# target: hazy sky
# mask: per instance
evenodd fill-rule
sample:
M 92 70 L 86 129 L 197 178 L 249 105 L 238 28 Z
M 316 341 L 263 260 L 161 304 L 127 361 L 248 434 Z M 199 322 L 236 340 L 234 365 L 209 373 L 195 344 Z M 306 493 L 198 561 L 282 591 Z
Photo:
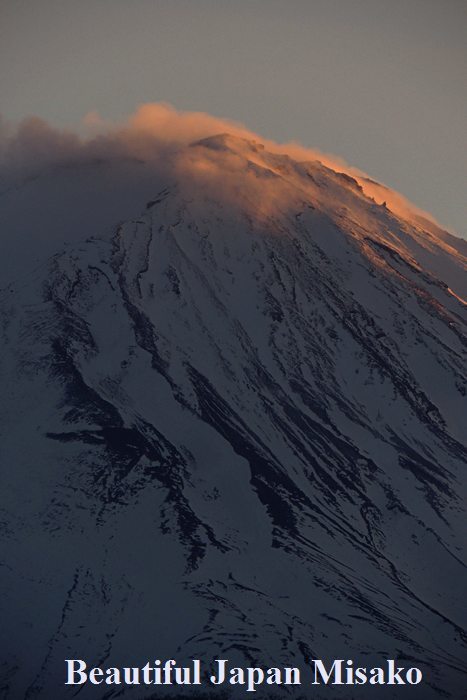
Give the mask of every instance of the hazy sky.
M 198 110 L 241 121 L 262 135 L 281 141 L 295 140 L 338 155 L 401 192 L 461 234 L 467 236 L 466 196 L 467 170 L 467 2 L 461 0 L 145 0 L 0 0 L 0 112 L 10 121 L 36 114 L 59 126 L 79 128 L 84 114 L 95 109 L 106 119 L 122 119 L 143 102 L 165 101 L 182 110 Z

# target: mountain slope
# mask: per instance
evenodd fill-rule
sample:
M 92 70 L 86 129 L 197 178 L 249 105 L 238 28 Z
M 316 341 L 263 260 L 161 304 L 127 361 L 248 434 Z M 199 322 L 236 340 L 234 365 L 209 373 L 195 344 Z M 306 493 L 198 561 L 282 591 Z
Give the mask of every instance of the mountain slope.
M 3 355 L 2 365 L 3 563 L 2 599 L 5 603 L 5 698 L 47 698 L 64 679 L 64 658 L 85 658 L 98 665 L 140 665 L 150 658 L 229 658 L 231 662 L 273 665 L 305 664 L 311 658 L 356 658 L 376 666 L 384 658 L 404 658 L 425 671 L 427 686 L 411 689 L 411 697 L 459 697 L 465 680 L 465 515 L 465 447 L 462 443 L 465 409 L 465 261 L 459 241 L 401 217 L 366 195 L 360 183 L 317 162 L 301 162 L 267 151 L 260 144 L 224 134 L 195 143 L 187 151 L 180 180 L 155 194 L 138 217 L 118 225 L 111 235 L 86 240 L 72 252 L 58 253 L 26 283 L 5 288 L 1 303 Z M 80 697 L 114 697 L 86 689 Z

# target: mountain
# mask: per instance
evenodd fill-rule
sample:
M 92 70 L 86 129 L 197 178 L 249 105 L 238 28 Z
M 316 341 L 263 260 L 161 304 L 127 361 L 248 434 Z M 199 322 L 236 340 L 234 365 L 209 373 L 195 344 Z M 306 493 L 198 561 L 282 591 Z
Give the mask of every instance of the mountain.
M 92 666 L 139 666 L 153 659 L 229 659 L 232 665 L 304 666 L 312 659 L 355 659 L 358 665 L 371 667 L 393 657 L 423 670 L 424 684 L 409 688 L 410 698 L 461 698 L 466 684 L 465 465 L 465 243 L 420 216 L 405 216 L 367 194 L 364 181 L 330 167 L 272 151 L 253 140 L 224 133 L 195 142 L 184 150 L 181 169 L 140 203 L 140 211 L 100 234 L 83 229 L 83 237 L 3 289 L 0 304 L 1 331 L 2 605 L 0 689 L 7 700 L 60 697 L 150 697 L 155 688 L 93 687 L 65 688 L 65 658 L 87 659 Z M 312 688 L 312 698 L 366 697 L 347 688 Z M 56 230 L 72 228 L 82 212 L 62 207 Z M 398 687 L 378 688 L 381 698 L 401 698 Z M 34 222 L 45 238 L 49 222 Z M 298 689 L 281 687 L 279 697 Z

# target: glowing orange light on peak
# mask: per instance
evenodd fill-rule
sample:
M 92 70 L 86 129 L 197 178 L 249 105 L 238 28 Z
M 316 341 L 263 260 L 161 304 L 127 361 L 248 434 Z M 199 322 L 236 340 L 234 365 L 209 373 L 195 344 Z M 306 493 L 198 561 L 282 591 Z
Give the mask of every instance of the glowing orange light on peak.
M 319 196 L 316 189 L 320 183 L 323 191 L 335 175 L 335 183 L 344 199 L 349 196 L 372 200 L 379 205 L 383 204 L 397 216 L 415 226 L 436 228 L 436 222 L 430 215 L 414 206 L 398 193 L 374 181 L 363 172 L 350 166 L 342 159 L 293 142 L 282 144 L 261 137 L 241 124 L 200 112 L 181 112 L 168 103 L 144 103 L 122 123 L 109 123 L 95 109 L 84 116 L 83 125 L 89 130 L 83 139 L 71 132 L 55 129 L 41 119 L 29 119 L 20 124 L 2 147 L 3 155 L 14 168 L 26 164 L 30 167 L 72 159 L 109 158 L 135 158 L 152 164 L 154 168 L 166 169 L 184 178 L 185 182 L 201 178 L 224 197 L 229 197 L 229 188 L 234 192 L 248 188 L 259 201 L 282 207 L 287 197 L 293 199 L 291 185 L 311 197 Z M 321 190 L 322 201 L 330 204 L 325 193 Z M 307 174 L 306 163 L 313 176 Z

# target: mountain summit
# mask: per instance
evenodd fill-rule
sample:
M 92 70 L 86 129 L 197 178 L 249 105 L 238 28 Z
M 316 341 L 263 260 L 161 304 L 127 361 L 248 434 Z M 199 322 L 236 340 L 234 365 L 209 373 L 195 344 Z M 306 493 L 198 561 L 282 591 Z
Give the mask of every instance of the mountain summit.
M 80 658 L 101 666 L 138 666 L 150 659 L 229 659 L 232 665 L 304 666 L 312 659 L 356 659 L 356 666 L 379 666 L 384 659 L 397 659 L 424 670 L 424 684 L 410 689 L 410 698 L 459 698 L 466 681 L 465 654 L 465 474 L 465 244 L 424 218 L 392 204 L 383 187 L 320 162 L 281 153 L 238 135 L 223 134 L 197 140 L 174 153 L 165 184 L 140 200 L 139 211 L 98 234 L 82 229 L 82 238 L 3 291 L 1 296 L 2 554 L 2 687 L 5 699 L 49 699 L 64 682 L 64 658 Z M 83 689 L 80 698 L 117 697 L 103 686 Z M 70 206 L 53 225 L 66 231 L 78 213 Z M 334 688 L 313 688 L 313 698 L 333 697 Z M 380 690 L 383 698 L 400 698 L 397 688 Z M 128 698 L 135 690 L 118 687 L 118 697 Z M 98 180 L 103 163 L 89 169 Z M 309 688 L 278 689 L 284 695 Z M 155 691 L 140 687 L 140 698 Z

